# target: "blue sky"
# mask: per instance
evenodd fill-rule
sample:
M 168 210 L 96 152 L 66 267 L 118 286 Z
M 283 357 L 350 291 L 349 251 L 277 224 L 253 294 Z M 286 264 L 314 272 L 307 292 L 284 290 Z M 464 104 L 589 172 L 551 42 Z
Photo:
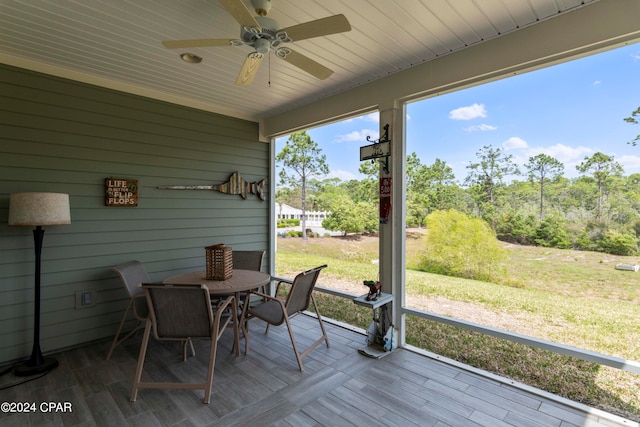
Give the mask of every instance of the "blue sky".
M 640 43 L 479 86 L 411 103 L 407 108 L 407 155 L 415 151 L 423 164 L 431 165 L 437 157 L 453 168 L 457 181 L 462 182 L 467 175 L 467 165 L 476 159 L 478 150 L 487 145 L 504 149 L 506 154 L 511 154 L 521 169 L 531 156 L 544 153 L 556 158 L 564 164 L 565 176 L 570 178 L 578 176 L 575 166 L 598 150 L 612 157 L 623 166 L 625 174 L 640 173 L 640 146 L 634 147 L 626 143 L 640 133 L 640 125 L 633 125 L 624 121 L 640 104 Z M 345 180 L 363 178 L 358 174 L 359 160 L 359 147 L 370 144 L 366 138 L 377 139 L 379 135 L 378 115 L 375 113 L 306 131 L 319 146 L 331 170 L 330 176 Z M 284 146 L 287 136 L 276 140 L 276 154 Z

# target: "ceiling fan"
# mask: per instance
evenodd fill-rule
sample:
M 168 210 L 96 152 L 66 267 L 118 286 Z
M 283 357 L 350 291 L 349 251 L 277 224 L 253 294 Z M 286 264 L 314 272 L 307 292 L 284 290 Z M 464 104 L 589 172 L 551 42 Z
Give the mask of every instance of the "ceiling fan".
M 249 85 L 253 80 L 264 57 L 270 50 L 274 51 L 276 57 L 280 58 L 319 79 L 324 80 L 332 75 L 333 71 L 308 57 L 293 50 L 286 45 L 292 42 L 349 31 L 351 27 L 346 17 L 340 14 L 280 29 L 276 21 L 265 16 L 271 8 L 271 0 L 250 0 L 257 16 L 253 16 L 242 0 L 220 0 L 221 4 L 241 26 L 240 39 L 212 39 L 170 40 L 161 42 L 167 48 L 213 47 L 228 46 L 249 46 L 255 50 L 247 55 L 236 81 L 236 85 Z

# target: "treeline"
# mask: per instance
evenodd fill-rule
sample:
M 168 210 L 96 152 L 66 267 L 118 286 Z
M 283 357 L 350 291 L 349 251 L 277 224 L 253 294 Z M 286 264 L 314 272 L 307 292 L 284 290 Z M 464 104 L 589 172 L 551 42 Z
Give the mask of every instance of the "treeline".
M 425 227 L 427 216 L 436 211 L 453 210 L 486 221 L 500 240 L 522 244 L 607 252 L 620 255 L 632 255 L 638 251 L 637 241 L 640 230 L 640 174 L 625 175 L 622 167 L 613 157 L 600 152 L 588 157 L 576 167 L 580 176 L 571 179 L 564 177 L 565 166 L 555 158 L 542 154 L 531 157 L 521 170 L 503 149 L 486 146 L 477 152 L 476 159 L 467 165 L 467 176 L 460 181 L 446 161 L 437 159 L 431 165 L 423 164 L 414 152 L 407 157 L 407 226 Z M 326 210 L 333 213 L 323 223 L 324 228 L 345 233 L 374 232 L 378 229 L 378 178 L 379 166 L 375 163 L 362 163 L 359 171 L 366 176 L 363 180 L 307 179 L 305 197 L 307 210 Z M 275 201 L 297 207 L 301 207 L 301 195 L 298 187 L 279 187 Z

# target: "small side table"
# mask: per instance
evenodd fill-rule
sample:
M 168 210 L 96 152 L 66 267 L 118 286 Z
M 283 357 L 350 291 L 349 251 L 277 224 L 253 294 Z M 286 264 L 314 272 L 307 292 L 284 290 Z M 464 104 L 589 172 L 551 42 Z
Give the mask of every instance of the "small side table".
M 393 350 L 393 345 L 390 351 L 385 351 L 384 346 L 384 339 L 389 328 L 393 328 L 388 315 L 388 304 L 392 302 L 394 298 L 392 294 L 381 293 L 375 301 L 367 301 L 367 294 L 361 296 L 353 299 L 353 302 L 357 305 L 368 307 L 372 309 L 373 313 L 373 319 L 368 331 L 366 347 L 357 350 L 362 354 L 368 357 L 379 358 L 386 356 Z

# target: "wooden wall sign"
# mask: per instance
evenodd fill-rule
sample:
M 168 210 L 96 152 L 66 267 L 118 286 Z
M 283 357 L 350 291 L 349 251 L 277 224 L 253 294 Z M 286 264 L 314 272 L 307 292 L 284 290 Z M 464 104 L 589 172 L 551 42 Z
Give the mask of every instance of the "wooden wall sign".
M 123 206 L 128 207 L 137 206 L 138 202 L 138 180 L 119 178 L 105 178 L 105 185 L 106 189 L 105 198 L 105 206 Z
M 237 171 L 230 176 L 228 181 L 222 184 L 206 185 L 196 185 L 182 186 L 178 185 L 170 186 L 159 186 L 158 189 L 187 190 L 214 190 L 222 193 L 239 195 L 245 200 L 248 194 L 254 194 L 261 200 L 265 201 L 264 190 L 264 179 L 257 182 L 246 182 L 243 177 L 241 177 Z

